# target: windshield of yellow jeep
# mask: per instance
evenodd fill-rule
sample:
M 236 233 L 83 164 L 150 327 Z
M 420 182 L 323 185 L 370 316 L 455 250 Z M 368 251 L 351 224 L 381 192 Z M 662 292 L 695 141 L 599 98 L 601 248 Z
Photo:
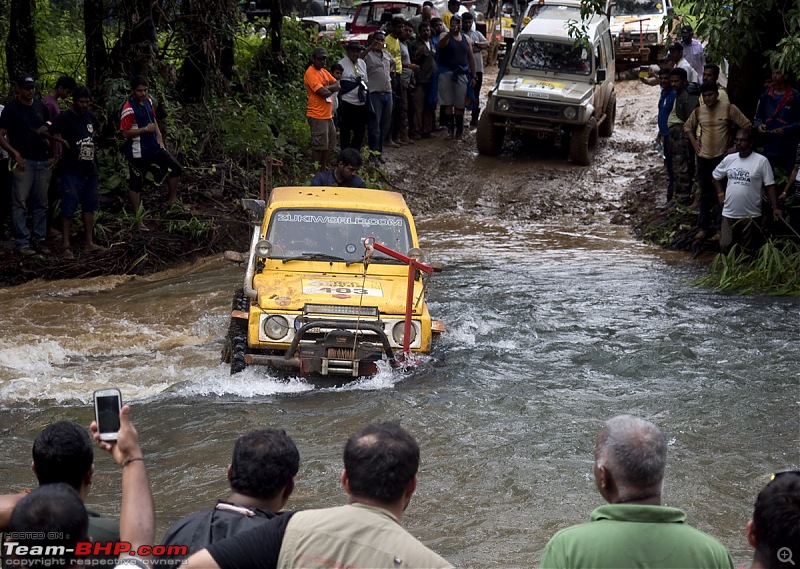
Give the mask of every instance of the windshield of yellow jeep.
M 411 248 L 411 236 L 407 221 L 404 216 L 386 213 L 342 210 L 281 209 L 272 214 L 266 238 L 272 245 L 271 258 L 282 259 L 286 262 L 294 260 L 361 262 L 364 254 L 363 238 L 374 236 L 377 242 L 404 254 Z M 396 262 L 391 258 L 376 251 L 371 259 L 377 262 Z

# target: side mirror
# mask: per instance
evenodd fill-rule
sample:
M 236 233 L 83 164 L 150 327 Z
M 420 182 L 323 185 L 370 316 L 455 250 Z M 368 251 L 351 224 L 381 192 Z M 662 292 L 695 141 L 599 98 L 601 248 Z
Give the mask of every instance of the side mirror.
M 265 201 L 261 200 L 245 198 L 246 199 L 242 199 L 242 205 L 245 210 L 249 212 L 253 221 L 260 224 L 265 212 Z
M 598 69 L 596 73 L 596 82 L 598 83 L 602 83 L 606 81 L 607 77 L 607 72 L 605 68 L 601 68 L 603 69 Z
M 352 22 L 346 22 L 345 26 L 345 30 L 348 32 L 350 32 L 352 24 Z

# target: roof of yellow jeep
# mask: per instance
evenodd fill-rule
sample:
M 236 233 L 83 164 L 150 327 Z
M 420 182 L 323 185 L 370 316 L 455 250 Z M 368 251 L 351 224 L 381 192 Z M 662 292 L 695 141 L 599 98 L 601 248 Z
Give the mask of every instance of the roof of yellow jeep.
M 280 187 L 272 190 L 267 205 L 267 209 L 290 207 L 313 208 L 326 208 L 347 209 L 367 211 L 380 211 L 401 214 L 411 217 L 410 212 L 401 193 L 370 189 L 337 187 L 310 186 L 308 187 Z

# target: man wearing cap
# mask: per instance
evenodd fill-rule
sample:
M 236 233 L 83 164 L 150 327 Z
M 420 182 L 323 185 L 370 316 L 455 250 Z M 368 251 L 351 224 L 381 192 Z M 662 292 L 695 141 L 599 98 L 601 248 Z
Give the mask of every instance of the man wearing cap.
M 366 63 L 359 56 L 361 49 L 360 43 L 356 41 L 350 41 L 346 47 L 346 55 L 338 62 L 344 69 L 340 82 L 341 90 L 339 94 L 340 105 L 338 111 L 340 135 L 340 149 L 353 148 L 359 151 L 363 143 L 368 117 L 366 102 L 368 93 L 366 81 L 367 75 Z
M 312 158 L 318 165 L 318 171 L 324 171 L 328 169 L 330 155 L 335 143 L 336 132 L 332 114 L 334 93 L 340 91 L 340 84 L 324 67 L 327 60 L 327 51 L 323 48 L 315 48 L 312 57 L 312 63 L 304 73 L 304 84 L 308 94 L 307 117 L 311 132 L 311 140 Z
M 49 120 L 49 114 L 43 103 L 34 100 L 35 82 L 31 75 L 22 75 L 17 83 L 19 91 L 17 98 L 6 106 L 0 116 L 0 146 L 9 153 L 13 169 L 12 178 L 12 219 L 15 237 L 15 246 L 22 256 L 34 256 L 36 251 L 49 256 L 50 250 L 45 246 L 47 207 L 47 192 L 53 168 L 51 146 L 44 137 L 36 133 Z M 28 210 L 30 204 L 33 220 L 32 235 L 27 226 Z
M 703 46 L 698 40 L 693 38 L 693 28 L 689 25 L 684 25 L 681 29 L 681 43 L 683 46 L 683 56 L 685 59 L 695 71 L 700 78 L 703 74 L 703 70 L 706 60 Z

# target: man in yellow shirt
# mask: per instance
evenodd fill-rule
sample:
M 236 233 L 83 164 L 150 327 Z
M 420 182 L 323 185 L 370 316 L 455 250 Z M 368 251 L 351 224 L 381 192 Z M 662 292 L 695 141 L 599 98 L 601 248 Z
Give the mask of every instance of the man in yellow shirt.
M 705 104 L 695 109 L 684 125 L 684 132 L 689 139 L 696 152 L 697 158 L 697 176 L 700 189 L 700 209 L 698 221 L 699 232 L 696 236 L 699 240 L 715 233 L 721 219 L 712 176 L 714 170 L 728 153 L 735 151 L 732 145 L 736 129 L 733 125 L 739 128 L 752 126 L 752 124 L 734 104 L 719 102 L 719 88 L 716 83 L 706 82 L 701 85 L 701 95 Z M 699 127 L 699 137 L 695 136 Z

